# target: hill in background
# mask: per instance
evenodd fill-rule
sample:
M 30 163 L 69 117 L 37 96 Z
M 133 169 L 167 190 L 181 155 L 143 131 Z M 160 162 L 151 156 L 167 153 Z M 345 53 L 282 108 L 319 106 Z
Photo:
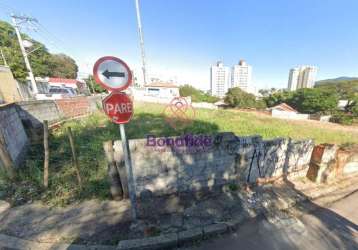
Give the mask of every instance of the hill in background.
M 317 81 L 315 82 L 315 86 L 318 86 L 324 84 L 336 84 L 341 82 L 354 81 L 358 81 L 358 77 L 350 77 L 342 76 L 344 77 L 340 77 L 332 79 L 328 79 Z
M 315 83 L 315 88 L 324 89 L 331 91 L 333 93 L 337 93 L 339 96 L 341 100 L 352 100 L 358 97 L 358 78 L 356 77 L 339 77 L 339 78 L 323 80 Z

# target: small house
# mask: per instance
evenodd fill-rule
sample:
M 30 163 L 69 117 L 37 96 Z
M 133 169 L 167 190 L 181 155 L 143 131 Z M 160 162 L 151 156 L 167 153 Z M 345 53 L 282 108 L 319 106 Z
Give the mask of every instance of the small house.
M 301 114 L 296 110 L 287 104 L 286 103 L 282 103 L 280 104 L 270 108 L 269 109 L 270 112 L 272 117 L 286 119 L 302 120 L 306 120 L 309 119 L 309 115 L 307 114 Z
M 145 94 L 148 96 L 156 97 L 161 98 L 171 99 L 175 97 L 179 97 L 180 96 L 179 91 L 179 87 L 171 83 L 161 82 L 155 82 L 145 85 Z

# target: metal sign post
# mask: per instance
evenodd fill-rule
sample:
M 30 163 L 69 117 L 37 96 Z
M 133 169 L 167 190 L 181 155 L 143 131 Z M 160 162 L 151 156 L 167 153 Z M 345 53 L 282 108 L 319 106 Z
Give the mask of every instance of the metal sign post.
M 130 154 L 129 145 L 126 137 L 125 130 L 125 125 L 123 124 L 119 124 L 121 137 L 123 151 L 126 170 L 128 175 L 127 177 L 128 181 L 128 187 L 129 197 L 131 201 L 131 207 L 133 220 L 137 220 L 137 208 L 135 188 L 133 175 L 132 164 Z
M 109 116 L 114 123 L 119 124 L 125 165 L 127 174 L 129 196 L 131 203 L 131 209 L 133 221 L 136 222 L 138 213 L 137 210 L 136 193 L 133 172 L 129 146 L 128 141 L 126 137 L 124 124 L 129 122 L 133 113 L 133 104 L 131 99 L 126 94 L 121 91 L 129 87 L 132 82 L 132 73 L 126 63 L 120 59 L 112 56 L 107 56 L 99 59 L 95 64 L 93 70 L 94 79 L 99 84 L 106 89 L 113 92 L 103 100 L 103 109 L 107 116 Z

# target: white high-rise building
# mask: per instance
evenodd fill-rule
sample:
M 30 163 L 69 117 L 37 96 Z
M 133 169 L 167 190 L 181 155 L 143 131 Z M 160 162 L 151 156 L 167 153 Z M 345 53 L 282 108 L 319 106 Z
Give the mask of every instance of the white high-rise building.
M 247 92 L 252 92 L 252 88 L 251 84 L 252 78 L 252 66 L 248 65 L 245 60 L 240 60 L 240 62 L 232 67 L 231 82 L 231 87 L 238 87 L 244 91 Z
M 210 73 L 211 79 L 211 93 L 213 96 L 224 97 L 227 92 L 229 87 L 230 87 L 230 71 L 229 67 L 223 66 L 225 65 L 221 62 L 217 62 L 217 64 L 212 66 L 211 69 L 211 75 Z
M 289 73 L 288 86 L 288 90 L 293 91 L 295 91 L 297 88 L 300 71 L 300 69 L 298 68 L 295 68 L 291 69 Z
M 300 83 L 299 88 L 313 88 L 316 80 L 318 69 L 317 67 L 313 66 L 306 66 L 306 67 L 303 72 L 302 76 L 300 80 Z
M 316 80 L 316 76 L 317 74 L 318 68 L 314 66 L 302 66 L 291 69 L 289 73 L 288 86 L 288 90 L 293 91 L 302 88 L 311 88 L 313 87 Z

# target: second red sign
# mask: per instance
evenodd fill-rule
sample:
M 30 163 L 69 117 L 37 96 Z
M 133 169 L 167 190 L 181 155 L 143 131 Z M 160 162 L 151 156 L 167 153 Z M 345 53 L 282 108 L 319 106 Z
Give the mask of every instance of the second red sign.
M 111 119 L 114 123 L 121 124 L 128 123 L 130 120 L 133 114 L 133 103 L 129 96 L 124 93 L 120 92 L 113 92 L 103 100 L 103 107 L 104 111 Z

